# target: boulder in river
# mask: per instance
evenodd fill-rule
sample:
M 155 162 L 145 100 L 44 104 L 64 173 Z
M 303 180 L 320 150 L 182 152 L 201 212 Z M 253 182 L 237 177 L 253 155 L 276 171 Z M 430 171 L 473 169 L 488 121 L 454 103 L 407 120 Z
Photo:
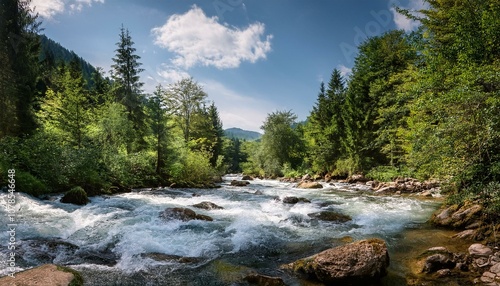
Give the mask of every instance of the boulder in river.
M 205 201 L 202 202 L 197 204 L 195 204 L 192 206 L 200 209 L 211 210 L 217 210 L 224 209 L 224 208 L 217 205 L 211 202 Z
M 302 181 L 298 183 L 297 188 L 306 189 L 318 189 L 323 188 L 323 185 L 321 183 L 312 181 Z
M 241 180 L 242 181 L 236 180 L 232 180 L 230 184 L 232 186 L 240 187 L 244 187 L 250 184 L 250 182 Z
M 350 216 L 339 213 L 332 211 L 323 211 L 321 212 L 308 214 L 308 216 L 314 218 L 325 221 L 338 222 L 343 223 L 352 220 Z
M 373 282 L 381 278 L 387 274 L 387 268 L 390 262 L 389 256 L 386 244 L 383 240 L 377 239 L 368 239 L 359 241 L 334 248 L 329 249 L 313 256 L 298 260 L 290 264 L 281 266 L 284 269 L 291 270 L 298 274 L 304 274 L 312 278 L 328 284 L 343 285 L 356 284 L 356 285 L 367 282 Z
M 244 175 L 242 178 L 242 180 L 249 181 L 253 180 L 253 178 L 252 177 L 248 175 Z
M 38 267 L 14 274 L 14 277 L 8 276 L 0 278 L 0 285 L 19 286 L 33 285 L 40 286 L 56 286 L 54 285 L 63 286 L 83 286 L 83 278 L 78 272 L 72 269 L 51 264 L 47 264 Z
M 286 197 L 283 199 L 283 203 L 290 204 L 296 204 L 300 202 L 308 203 L 312 202 L 311 201 L 305 198 L 300 197 L 300 198 L 292 196 L 290 197 Z
M 86 205 L 89 201 L 87 194 L 83 188 L 79 187 L 74 187 L 69 191 L 61 198 L 61 202 L 64 203 L 69 203 L 79 205 Z
M 205 215 L 201 215 L 188 208 L 168 208 L 164 210 L 164 211 L 160 213 L 160 217 L 165 220 L 170 219 L 176 219 L 184 221 L 197 220 L 213 221 L 213 218 L 210 217 Z

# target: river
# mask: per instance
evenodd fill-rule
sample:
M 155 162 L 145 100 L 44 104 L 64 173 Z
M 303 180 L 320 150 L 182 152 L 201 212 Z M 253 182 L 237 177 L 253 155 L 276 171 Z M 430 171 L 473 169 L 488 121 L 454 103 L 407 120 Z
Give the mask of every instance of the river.
M 293 188 L 293 184 L 269 180 L 256 180 L 246 187 L 231 187 L 229 181 L 238 177 L 227 177 L 220 189 L 176 189 L 138 190 L 120 195 L 93 197 L 88 205 L 82 207 L 60 203 L 58 195 L 49 200 L 41 200 L 18 193 L 15 206 L 16 222 L 16 250 L 18 271 L 45 263 L 66 265 L 82 272 L 86 285 L 243 285 L 240 278 L 250 271 L 283 278 L 287 285 L 320 285 L 301 280 L 279 270 L 278 266 L 352 240 L 376 237 L 386 240 L 390 251 L 391 263 L 388 276 L 380 285 L 403 285 L 407 269 L 405 265 L 405 253 L 416 248 L 428 246 L 431 241 L 447 235 L 427 227 L 425 223 L 439 205 L 439 201 L 397 196 L 371 196 L 361 187 L 339 183 L 325 184 L 321 190 L 305 190 Z M 161 219 L 158 214 L 168 207 L 188 207 L 200 214 L 211 216 L 213 221 L 192 220 L 187 222 Z M 328 210 L 351 216 L 353 221 L 342 223 L 320 221 L 307 215 Z M 7 230 L 6 193 L 0 193 L 0 227 Z M 0 261 L 6 261 L 9 234 L 2 230 L 0 237 L 2 248 Z M 208 200 L 224 208 L 220 210 L 195 209 L 192 205 Z M 280 200 L 288 196 L 308 198 L 312 203 L 285 204 Z M 174 259 L 155 260 L 148 253 L 172 255 L 189 258 L 184 260 Z M 0 276 L 6 275 L 6 269 L 0 266 Z

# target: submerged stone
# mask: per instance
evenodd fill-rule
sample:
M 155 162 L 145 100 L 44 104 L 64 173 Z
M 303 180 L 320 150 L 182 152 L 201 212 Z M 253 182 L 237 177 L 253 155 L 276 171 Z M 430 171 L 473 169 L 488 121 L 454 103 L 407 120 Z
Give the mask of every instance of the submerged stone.
M 342 223 L 345 222 L 352 220 L 350 216 L 331 211 L 323 211 L 321 212 L 308 214 L 308 216 L 314 218 L 325 221 L 338 222 Z
M 0 278 L 0 285 L 19 286 L 31 285 L 42 286 L 83 286 L 83 278 L 77 271 L 65 267 L 61 267 L 53 264 L 48 264 L 14 274 L 14 277 L 8 276 Z

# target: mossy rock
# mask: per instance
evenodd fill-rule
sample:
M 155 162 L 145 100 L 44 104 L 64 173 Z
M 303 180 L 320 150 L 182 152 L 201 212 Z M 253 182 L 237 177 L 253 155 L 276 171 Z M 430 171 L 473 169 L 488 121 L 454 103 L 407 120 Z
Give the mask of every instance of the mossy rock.
M 83 286 L 84 284 L 84 280 L 81 274 L 77 271 L 73 269 L 66 267 L 57 265 L 57 269 L 61 271 L 70 273 L 74 275 L 74 277 L 73 279 L 68 286 Z
M 64 203 L 69 203 L 79 205 L 86 205 L 89 201 L 87 194 L 83 188 L 79 187 L 74 187 L 69 191 L 61 198 L 61 202 Z

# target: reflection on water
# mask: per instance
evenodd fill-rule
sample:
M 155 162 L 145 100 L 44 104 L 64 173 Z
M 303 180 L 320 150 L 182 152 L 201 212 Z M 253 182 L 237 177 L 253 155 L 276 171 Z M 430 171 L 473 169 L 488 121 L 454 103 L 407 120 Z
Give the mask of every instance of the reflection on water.
M 371 237 L 380 237 L 387 241 L 391 255 L 391 274 L 383 285 L 393 285 L 401 281 L 399 273 L 406 272 L 405 255 L 422 245 L 428 245 L 427 235 L 437 236 L 430 230 L 422 230 L 423 225 L 437 207 L 439 203 L 401 197 L 379 197 L 362 194 L 344 184 L 326 185 L 322 190 L 294 190 L 293 185 L 266 180 L 256 180 L 246 187 L 232 187 L 225 183 L 220 189 L 210 190 L 183 189 L 143 190 L 115 196 L 91 198 L 91 203 L 83 207 L 62 204 L 57 201 L 41 201 L 18 193 L 19 221 L 16 238 L 22 242 L 18 249 L 24 255 L 19 261 L 20 267 L 29 267 L 44 263 L 51 259 L 60 264 L 70 265 L 83 273 L 87 285 L 230 285 L 239 281 L 243 274 L 253 270 L 265 274 L 283 277 L 289 285 L 312 285 L 289 276 L 277 270 L 280 265 L 342 243 L 346 236 L 356 240 Z M 200 214 L 211 216 L 215 221 L 165 221 L 159 218 L 159 213 L 169 207 L 188 207 Z M 344 223 L 320 221 L 308 215 L 322 211 L 333 211 L 352 217 L 351 221 Z M 158 253 L 178 256 L 200 258 L 193 263 L 180 263 L 174 260 L 157 261 L 143 254 Z M 221 210 L 202 210 L 191 206 L 204 201 L 208 201 L 225 208 Z M 305 197 L 312 203 L 285 204 L 280 201 L 287 196 Z M 0 195 L 0 218 L 5 219 L 5 193 Z M 34 240 L 54 240 L 62 243 L 52 243 L 50 247 L 43 243 L 27 243 Z M 6 232 L 1 232 L 0 239 L 2 246 L 7 240 Z M 48 253 L 43 260 L 32 253 Z M 76 248 L 62 247 L 75 244 Z

